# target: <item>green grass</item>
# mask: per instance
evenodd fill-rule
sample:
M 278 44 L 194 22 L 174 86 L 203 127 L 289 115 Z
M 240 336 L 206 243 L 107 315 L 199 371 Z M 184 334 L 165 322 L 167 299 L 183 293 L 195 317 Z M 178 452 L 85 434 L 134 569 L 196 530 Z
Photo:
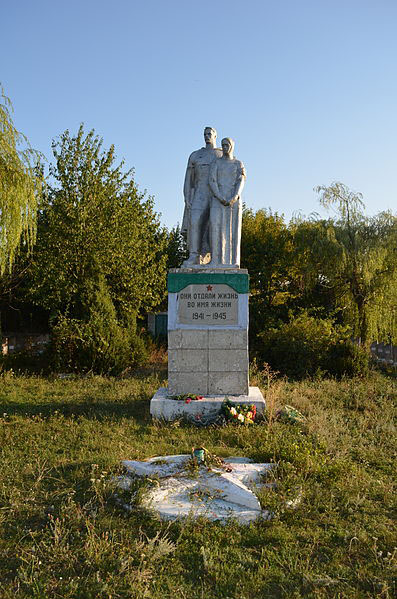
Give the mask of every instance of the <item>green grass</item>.
M 66 379 L 15 376 L 5 373 L 0 379 L 0 433 L 1 455 L 0 496 L 0 599 L 43 598 L 107 599 L 128 598 L 232 599 L 327 597 L 343 599 L 395 597 L 396 587 L 393 571 L 397 541 L 393 521 L 393 481 L 395 477 L 395 415 L 396 385 L 394 380 L 378 373 L 367 380 L 337 381 L 272 382 L 268 394 L 271 421 L 263 425 L 200 429 L 185 424 L 161 425 L 150 422 L 149 399 L 164 380 L 164 371 L 120 379 L 99 377 Z M 262 462 L 271 461 L 277 464 L 274 474 L 279 489 L 261 491 L 260 502 L 274 512 L 274 519 L 242 526 L 234 522 L 224 525 L 200 519 L 168 524 L 138 508 L 127 514 L 116 504 L 110 477 L 119 473 L 121 459 L 141 459 L 156 455 L 189 452 L 193 445 L 202 445 L 219 456 L 244 455 Z M 286 404 L 292 404 L 308 417 L 305 429 L 273 420 L 276 408 Z M 288 509 L 285 502 L 301 493 L 303 498 L 296 509 Z

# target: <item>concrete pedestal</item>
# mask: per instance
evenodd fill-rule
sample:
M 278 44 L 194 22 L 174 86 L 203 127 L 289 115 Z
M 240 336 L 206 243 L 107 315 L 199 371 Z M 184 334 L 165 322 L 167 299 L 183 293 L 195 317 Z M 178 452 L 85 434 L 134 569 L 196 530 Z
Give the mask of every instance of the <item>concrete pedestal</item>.
M 213 401 L 220 406 L 225 396 L 238 399 L 237 403 L 255 403 L 250 397 L 248 374 L 248 304 L 249 278 L 247 270 L 227 268 L 217 269 L 201 268 L 170 269 L 168 277 L 168 386 L 167 395 L 195 394 L 204 396 L 209 401 Z M 174 417 L 178 417 L 181 406 L 177 411 L 175 406 L 187 405 L 165 397 L 161 389 L 160 397 L 157 393 L 151 404 L 151 412 L 154 417 L 169 419 L 165 414 L 175 413 Z M 258 388 L 253 388 L 255 396 L 260 395 L 260 412 L 264 407 L 264 400 Z M 172 404 L 164 403 L 164 408 L 159 408 L 159 402 L 172 402 Z
M 241 395 L 248 394 L 248 347 L 246 330 L 183 330 L 179 329 L 168 331 L 168 382 L 170 393 L 174 395 L 193 393 L 201 395 L 217 395 L 222 394 Z
M 170 397 L 168 388 L 162 387 L 156 393 L 151 401 L 150 408 L 150 412 L 153 418 L 170 421 L 180 418 L 185 418 L 193 421 L 197 420 L 210 421 L 218 416 L 221 412 L 222 404 L 226 398 L 236 404 L 254 404 L 258 414 L 263 414 L 265 407 L 265 402 L 261 392 L 258 387 L 249 387 L 249 391 L 247 395 L 232 396 L 226 395 L 220 395 L 204 396 L 202 400 L 195 400 L 188 403 L 179 400 L 175 400 Z
M 224 269 L 214 270 L 172 269 L 168 277 L 168 328 L 169 392 L 174 395 L 193 393 L 204 395 L 248 395 L 248 274 L 246 270 Z

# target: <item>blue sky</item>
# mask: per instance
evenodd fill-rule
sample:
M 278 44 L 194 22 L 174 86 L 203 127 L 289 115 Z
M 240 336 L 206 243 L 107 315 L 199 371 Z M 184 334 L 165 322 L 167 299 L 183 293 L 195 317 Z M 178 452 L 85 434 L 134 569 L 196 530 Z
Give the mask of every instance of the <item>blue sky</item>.
M 113 143 L 120 159 L 124 158 L 128 167 L 134 167 L 137 185 L 155 197 L 155 206 L 168 228 L 181 221 L 183 209 L 182 187 L 188 154 L 203 145 L 202 134 L 205 124 L 217 127 L 219 139 L 227 135 L 236 139 L 235 155 L 245 163 L 248 177 L 243 200 L 254 210 L 265 207 L 284 214 L 287 220 L 295 213 L 321 212 L 313 187 L 338 180 L 363 193 L 368 215 L 385 209 L 397 210 L 397 0 L 229 0 L 116 0 L 110 1 L 96 0 L 14 0 L 1 6 L 0 80 L 14 105 L 14 122 L 35 147 L 51 160 L 51 140 L 68 128 L 74 134 L 81 122 L 104 138 L 105 147 Z

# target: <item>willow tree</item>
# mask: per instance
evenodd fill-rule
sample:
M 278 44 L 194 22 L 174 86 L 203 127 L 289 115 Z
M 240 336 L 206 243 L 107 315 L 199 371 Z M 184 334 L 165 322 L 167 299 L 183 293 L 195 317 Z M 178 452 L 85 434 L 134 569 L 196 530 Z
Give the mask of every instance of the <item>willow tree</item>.
M 25 244 L 29 252 L 35 240 L 36 228 L 37 200 L 41 189 L 42 179 L 38 172 L 39 153 L 32 149 L 26 137 L 15 128 L 12 118 L 13 111 L 11 102 L 0 86 L 0 276 L 10 269 L 17 251 L 21 243 Z
M 397 256 L 397 218 L 388 212 L 382 212 L 372 217 L 367 217 L 364 212 L 364 205 L 361 194 L 353 192 L 341 183 L 336 182 L 329 186 L 321 186 L 316 189 L 320 196 L 320 204 L 328 209 L 336 209 L 336 218 L 327 221 L 328 237 L 328 246 L 332 246 L 330 253 L 333 257 L 329 264 L 330 268 L 322 274 L 328 284 L 337 288 L 346 314 L 344 319 L 352 324 L 356 335 L 365 344 L 380 331 L 384 331 L 384 311 L 380 309 L 391 290 L 395 288 Z M 332 236 L 328 235 L 331 230 Z M 391 336 L 395 333 L 390 331 Z

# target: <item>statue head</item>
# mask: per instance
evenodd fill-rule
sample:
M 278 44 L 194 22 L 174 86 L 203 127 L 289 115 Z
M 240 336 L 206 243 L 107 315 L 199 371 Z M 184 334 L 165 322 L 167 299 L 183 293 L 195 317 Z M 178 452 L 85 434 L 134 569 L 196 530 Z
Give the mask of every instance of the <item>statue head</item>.
M 204 139 L 206 144 L 210 144 L 215 145 L 217 135 L 217 131 L 212 127 L 207 126 L 204 130 Z
M 235 143 L 233 139 L 228 137 L 227 138 L 223 138 L 221 144 L 223 152 L 223 155 L 227 155 L 231 157 L 233 156 L 234 149 Z

